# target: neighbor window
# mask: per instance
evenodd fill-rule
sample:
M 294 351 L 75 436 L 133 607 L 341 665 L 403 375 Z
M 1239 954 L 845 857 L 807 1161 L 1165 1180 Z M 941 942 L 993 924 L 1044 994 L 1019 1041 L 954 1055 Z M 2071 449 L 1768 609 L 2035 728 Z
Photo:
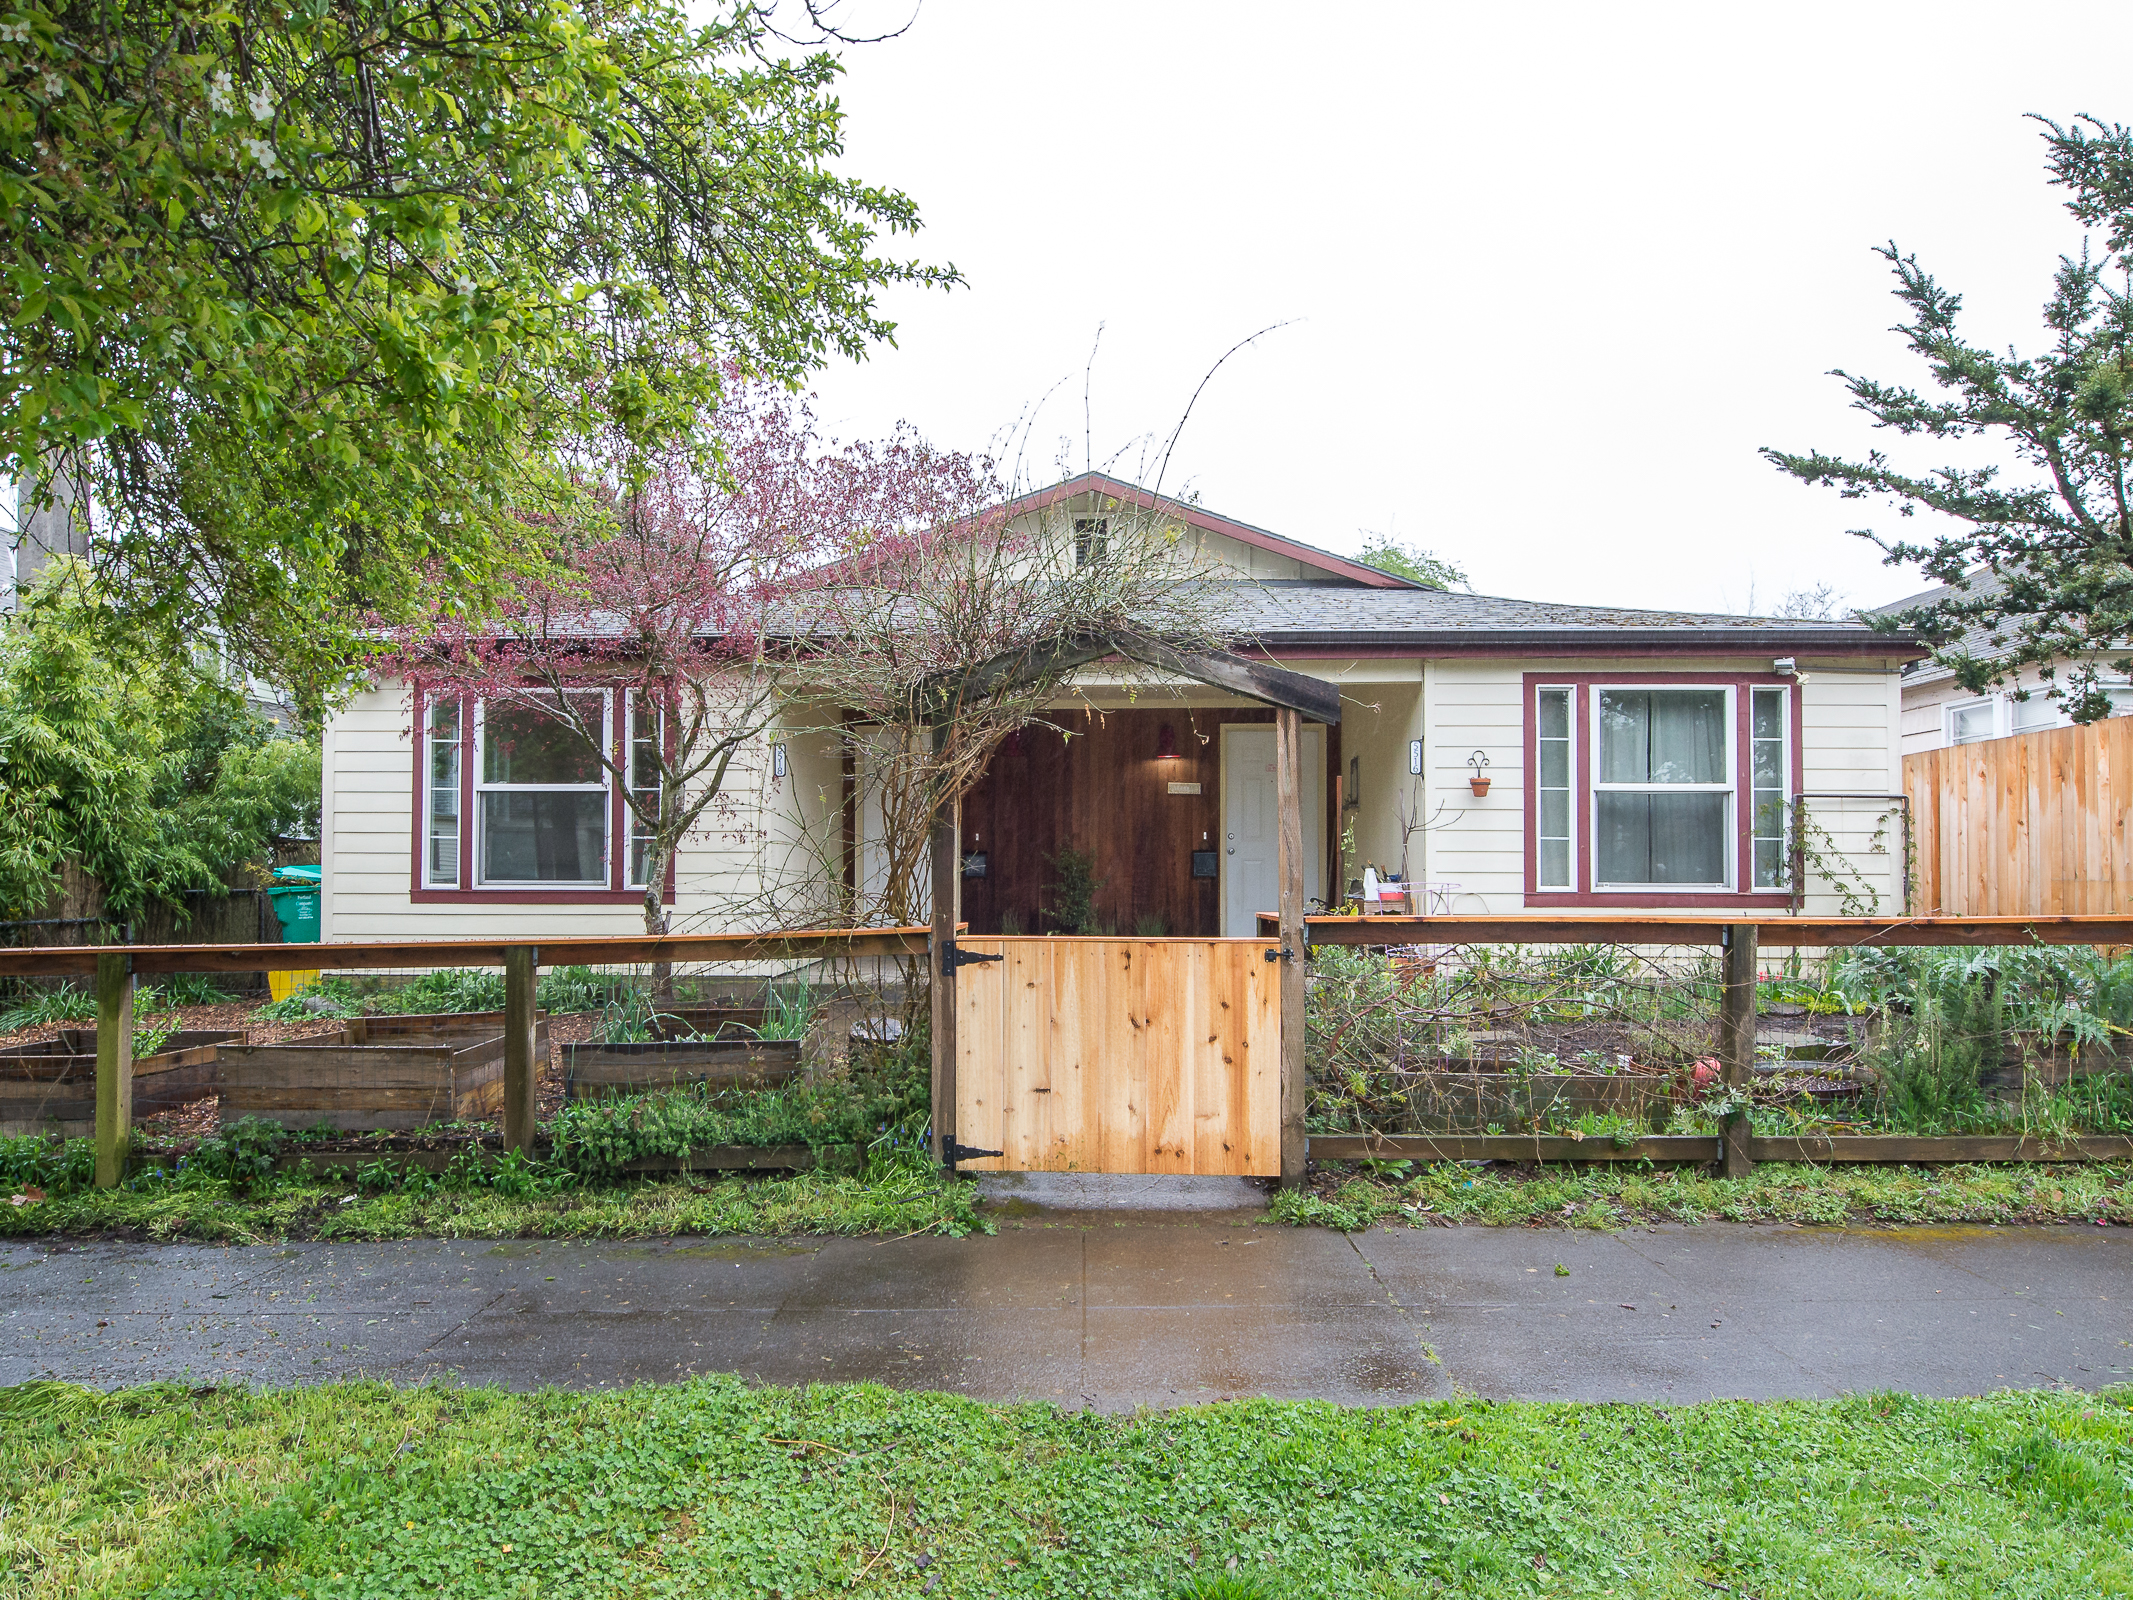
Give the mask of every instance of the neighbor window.
M 1108 518 L 1076 518 L 1074 524 L 1075 563 L 1078 568 L 1103 560 L 1107 552 Z
M 660 741 L 663 730 L 660 709 L 640 695 L 630 695 L 630 725 L 628 755 L 628 786 L 635 803 L 630 812 L 630 860 L 628 882 L 633 888 L 646 886 L 653 832 L 639 813 L 640 808 L 656 818 L 661 786 Z
M 1537 765 L 1536 884 L 1543 889 L 1569 890 L 1576 885 L 1572 874 L 1574 825 L 1572 741 L 1574 690 L 1566 687 L 1543 687 L 1537 691 Z
M 461 767 L 460 704 L 456 699 L 433 701 L 427 711 L 423 759 L 425 814 L 422 882 L 429 887 L 455 888 L 459 885 L 461 824 L 459 800 Z
M 2048 698 L 2042 690 L 2033 690 L 2026 699 L 2009 698 L 2011 732 L 2023 733 L 2053 728 L 2061 725 L 2066 720 L 2059 706 Z
M 1947 740 L 1952 744 L 1963 744 L 1988 740 L 1999 736 L 1999 703 L 1996 698 L 1985 698 L 1947 706 Z
M 569 694 L 570 721 L 526 705 L 485 703 L 480 717 L 477 777 L 480 881 L 485 885 L 541 884 L 606 887 L 608 875 L 609 791 L 606 771 L 596 747 L 580 729 L 606 729 L 606 694 L 591 690 Z
M 1730 882 L 1728 842 L 1731 834 L 1730 693 L 1724 688 L 1600 688 L 1597 712 L 1598 760 L 1595 785 L 1595 862 L 1597 887 L 1722 888 Z

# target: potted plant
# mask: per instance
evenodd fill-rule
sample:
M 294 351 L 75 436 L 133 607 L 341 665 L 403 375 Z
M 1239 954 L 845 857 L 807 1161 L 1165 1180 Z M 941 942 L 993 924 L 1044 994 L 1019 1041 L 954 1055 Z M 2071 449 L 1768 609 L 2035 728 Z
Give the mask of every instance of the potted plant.
M 1491 764 L 1485 752 L 1477 749 L 1468 759 L 1467 763 L 1472 770 L 1469 782 L 1471 791 L 1476 798 L 1484 797 L 1488 794 L 1492 781 L 1485 770 Z

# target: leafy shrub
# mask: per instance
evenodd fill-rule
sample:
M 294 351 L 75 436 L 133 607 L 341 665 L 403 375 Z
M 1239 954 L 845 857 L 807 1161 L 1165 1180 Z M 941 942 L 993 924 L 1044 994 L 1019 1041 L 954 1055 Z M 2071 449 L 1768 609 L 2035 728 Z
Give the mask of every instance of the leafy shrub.
M 63 1141 L 56 1136 L 32 1134 L 0 1138 L 0 1183 L 6 1186 L 10 1194 L 37 1187 L 54 1196 L 89 1187 L 94 1181 L 95 1157 L 93 1140 L 83 1139 Z
M 288 1136 L 279 1124 L 257 1117 L 245 1117 L 223 1128 L 217 1136 L 202 1141 L 179 1167 L 179 1182 L 223 1181 L 239 1196 L 248 1195 L 272 1182 L 277 1157 Z
M 872 1161 L 903 1165 L 914 1122 L 923 1129 L 930 1082 L 928 1034 L 921 1028 L 870 1057 L 856 1057 L 848 1075 L 831 1081 L 754 1091 L 678 1090 L 565 1104 L 551 1127 L 555 1163 L 582 1177 L 610 1176 L 639 1157 L 677 1157 L 723 1145 L 761 1147 L 802 1144 L 818 1151 L 834 1146 L 867 1147 Z

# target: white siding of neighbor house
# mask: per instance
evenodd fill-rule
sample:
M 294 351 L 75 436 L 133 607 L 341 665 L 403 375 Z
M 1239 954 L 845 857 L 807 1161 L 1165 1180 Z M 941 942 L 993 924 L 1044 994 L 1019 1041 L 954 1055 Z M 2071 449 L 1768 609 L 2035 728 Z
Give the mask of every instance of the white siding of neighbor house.
M 1902 753 L 1907 756 L 1944 748 L 1949 744 L 1946 720 L 1948 707 L 1987 698 L 2007 700 L 2017 691 L 2031 691 L 2033 707 L 2041 714 L 2051 715 L 2039 692 L 2044 684 L 2039 666 L 2025 666 L 2010 680 L 1981 694 L 1960 686 L 1951 675 L 1929 668 L 1924 682 L 1916 679 L 1903 686 L 1901 715 Z M 2125 677 L 2110 665 L 2120 657 L 2100 655 L 2092 658 L 2102 667 L 2107 681 L 2117 681 Z M 2016 729 L 2003 718 L 2002 734 L 2036 729 Z M 2049 725 L 2057 725 L 2063 718 L 2055 718 Z
M 416 760 L 407 693 L 397 686 L 365 692 L 329 721 L 324 747 L 322 938 L 333 940 L 589 936 L 643 932 L 643 914 L 638 901 L 558 906 L 413 903 L 411 892 Z M 836 801 L 840 769 L 833 735 L 810 730 L 796 713 L 794 728 L 778 730 L 788 743 L 789 776 L 773 781 L 768 737 L 754 742 L 727 774 L 731 806 L 715 807 L 680 851 L 672 925 L 678 930 L 713 932 L 752 926 L 821 888 L 823 829 L 801 819 Z
M 1523 682 L 1526 671 L 1574 673 L 1648 670 L 1654 663 L 1591 659 L 1552 662 L 1443 660 L 1430 663 L 1423 692 L 1430 827 L 1416 875 L 1427 883 L 1450 886 L 1449 910 L 1480 914 L 1517 913 L 1524 905 L 1525 778 Z M 1894 672 L 1817 673 L 1809 662 L 1801 685 L 1803 789 L 1877 798 L 1814 802 L 1813 820 L 1832 840 L 1821 852 L 1858 897 L 1873 898 L 1885 912 L 1901 907 L 1901 818 L 1885 798 L 1902 788 L 1896 730 L 1897 692 Z M 1804 910 L 1818 915 L 1842 912 L 1843 896 L 1830 875 L 1810 871 Z M 1768 659 L 1665 663 L 1666 671 L 1767 672 Z M 1489 794 L 1478 798 L 1471 793 L 1469 759 L 1477 750 L 1488 758 Z

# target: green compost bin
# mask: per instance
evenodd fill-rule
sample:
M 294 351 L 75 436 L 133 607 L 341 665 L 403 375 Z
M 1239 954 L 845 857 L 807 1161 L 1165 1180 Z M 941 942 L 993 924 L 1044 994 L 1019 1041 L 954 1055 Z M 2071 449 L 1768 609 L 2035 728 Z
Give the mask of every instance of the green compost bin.
M 320 933 L 321 868 L 314 866 L 295 866 L 278 869 L 275 882 L 266 891 L 272 901 L 285 943 L 318 942 Z

